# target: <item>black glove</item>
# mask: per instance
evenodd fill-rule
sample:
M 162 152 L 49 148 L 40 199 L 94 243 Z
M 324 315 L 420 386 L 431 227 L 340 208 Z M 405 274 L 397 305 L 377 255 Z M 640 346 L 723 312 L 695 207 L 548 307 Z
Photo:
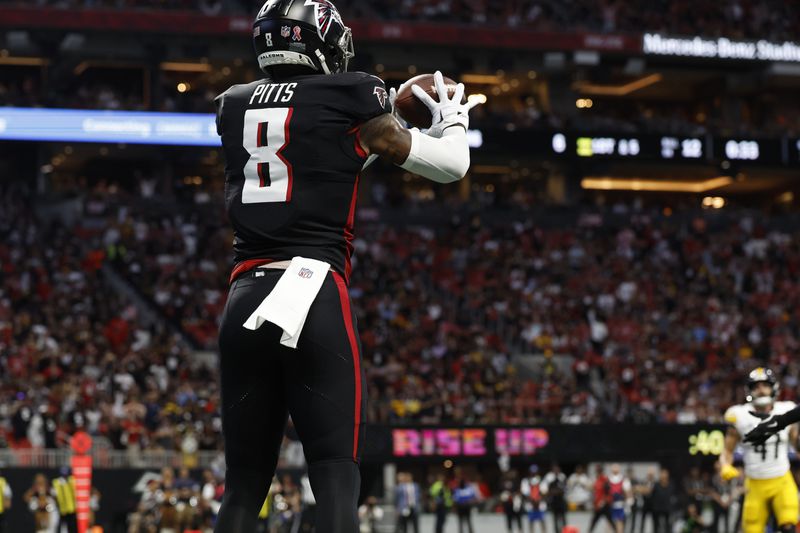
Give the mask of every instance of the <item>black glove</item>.
M 787 425 L 784 421 L 781 415 L 770 416 L 768 414 L 752 412 L 751 410 L 750 414 L 763 420 L 758 426 L 745 435 L 743 442 L 757 446 L 762 445 L 773 435 L 784 429 Z

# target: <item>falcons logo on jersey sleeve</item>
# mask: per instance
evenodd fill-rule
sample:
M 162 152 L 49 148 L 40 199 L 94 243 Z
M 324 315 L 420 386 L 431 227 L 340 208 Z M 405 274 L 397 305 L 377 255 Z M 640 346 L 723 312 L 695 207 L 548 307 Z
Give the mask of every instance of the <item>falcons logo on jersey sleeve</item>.
M 329 0 L 305 0 L 304 6 L 313 6 L 315 10 L 315 17 L 317 24 L 318 34 L 320 38 L 324 40 L 330 28 L 332 21 L 337 21 L 341 26 L 345 26 L 338 11 Z

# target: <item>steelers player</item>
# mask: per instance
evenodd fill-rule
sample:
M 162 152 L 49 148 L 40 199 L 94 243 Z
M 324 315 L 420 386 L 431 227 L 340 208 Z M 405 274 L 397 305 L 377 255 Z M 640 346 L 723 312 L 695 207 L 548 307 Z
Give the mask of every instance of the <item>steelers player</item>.
M 749 442 L 744 442 L 745 497 L 742 517 L 744 533 L 763 533 L 771 512 L 775 516 L 781 532 L 787 533 L 795 531 L 798 520 L 798 489 L 791 474 L 788 456 L 789 448 L 797 439 L 797 426 L 790 426 L 775 434 L 761 444 L 755 445 Z M 729 480 L 741 475 L 739 470 L 733 466 L 733 453 L 742 436 L 747 434 L 759 424 L 764 416 L 780 415 L 796 407 L 793 402 L 776 401 L 779 385 L 771 370 L 759 367 L 749 374 L 747 386 L 748 391 L 747 404 L 731 406 L 725 413 L 725 420 L 730 426 L 726 436 L 724 450 L 720 457 L 722 479 Z

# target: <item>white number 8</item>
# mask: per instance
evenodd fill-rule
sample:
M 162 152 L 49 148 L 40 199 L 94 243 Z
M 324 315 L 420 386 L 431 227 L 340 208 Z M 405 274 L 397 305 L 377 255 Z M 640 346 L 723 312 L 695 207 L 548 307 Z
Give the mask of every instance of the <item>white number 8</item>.
M 251 156 L 243 168 L 245 180 L 242 195 L 242 203 L 290 202 L 292 187 L 292 166 L 281 153 L 289 143 L 289 126 L 292 116 L 293 108 L 248 109 L 244 114 L 243 146 Z

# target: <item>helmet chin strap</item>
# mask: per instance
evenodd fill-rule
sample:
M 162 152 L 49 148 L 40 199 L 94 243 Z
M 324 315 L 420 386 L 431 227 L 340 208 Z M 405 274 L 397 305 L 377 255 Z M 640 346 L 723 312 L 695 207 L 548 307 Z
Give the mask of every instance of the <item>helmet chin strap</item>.
M 322 67 L 324 73 L 327 74 L 331 74 L 331 72 L 327 64 L 324 54 L 318 49 L 316 50 L 315 51 L 316 55 L 318 58 Z

